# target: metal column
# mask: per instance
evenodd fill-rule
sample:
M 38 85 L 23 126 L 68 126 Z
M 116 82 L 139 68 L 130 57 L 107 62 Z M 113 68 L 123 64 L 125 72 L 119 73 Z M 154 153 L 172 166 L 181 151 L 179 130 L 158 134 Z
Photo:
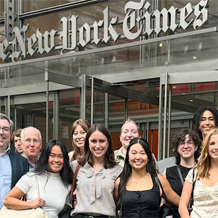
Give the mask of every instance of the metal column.
M 82 84 L 80 90 L 80 118 L 86 119 L 86 75 L 82 75 L 81 78 Z

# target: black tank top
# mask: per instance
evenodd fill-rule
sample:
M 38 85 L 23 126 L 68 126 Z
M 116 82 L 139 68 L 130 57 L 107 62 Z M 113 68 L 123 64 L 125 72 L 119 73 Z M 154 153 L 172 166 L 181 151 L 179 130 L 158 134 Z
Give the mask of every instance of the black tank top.
M 122 217 L 125 218 L 129 217 L 134 218 L 155 218 L 159 217 L 159 210 L 161 198 L 160 197 L 160 192 L 159 187 L 156 182 L 154 178 L 152 177 L 153 186 L 152 189 L 148 190 L 140 191 L 129 191 L 125 189 L 122 198 Z

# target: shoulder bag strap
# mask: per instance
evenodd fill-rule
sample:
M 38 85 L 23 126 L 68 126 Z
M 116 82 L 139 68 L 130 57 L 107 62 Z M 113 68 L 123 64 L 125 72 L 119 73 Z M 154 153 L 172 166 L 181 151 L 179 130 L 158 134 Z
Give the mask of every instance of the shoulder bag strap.
M 158 186 L 160 186 L 160 187 L 162 191 L 162 196 L 166 202 L 168 206 L 168 201 L 165 194 L 163 187 L 159 179 L 157 173 L 155 176 L 155 180 Z
M 177 169 L 181 182 L 183 186 L 184 184 L 184 180 L 182 176 L 181 171 L 178 165 L 177 164 Z
M 72 184 L 71 188 L 71 192 L 70 196 L 73 201 L 73 192 L 75 191 L 76 187 L 76 180 L 78 172 L 80 168 L 80 165 L 78 164 L 75 171 Z

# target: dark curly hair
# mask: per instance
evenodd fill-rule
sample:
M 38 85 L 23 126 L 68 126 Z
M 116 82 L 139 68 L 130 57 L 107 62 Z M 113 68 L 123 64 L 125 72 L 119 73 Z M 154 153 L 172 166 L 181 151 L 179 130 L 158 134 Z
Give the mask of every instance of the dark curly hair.
M 196 131 L 201 139 L 202 141 L 203 139 L 203 138 L 201 130 L 199 128 L 199 124 L 203 113 L 208 110 L 209 111 L 213 114 L 215 121 L 215 126 L 218 127 L 218 110 L 216 108 L 207 106 L 202 106 L 198 108 L 195 112 L 193 118 L 193 130 Z
M 201 145 L 202 147 L 202 142 L 197 133 L 189 129 L 182 129 L 173 136 L 171 142 L 171 149 L 173 150 L 176 160 L 176 164 L 179 164 L 181 159 L 180 155 L 177 150 L 180 142 L 184 142 L 185 140 L 185 136 L 188 135 L 194 143 L 195 146 L 199 146 L 198 147 L 194 154 L 194 158 L 196 163 L 198 162 L 198 159 L 200 155 Z

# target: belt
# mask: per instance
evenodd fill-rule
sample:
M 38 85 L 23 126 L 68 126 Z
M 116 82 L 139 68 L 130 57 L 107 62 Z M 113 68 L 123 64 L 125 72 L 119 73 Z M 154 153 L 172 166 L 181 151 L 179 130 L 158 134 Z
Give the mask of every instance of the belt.
M 98 215 L 100 216 L 96 215 L 92 215 L 79 213 L 80 214 L 76 214 L 72 217 L 75 218 L 110 218 L 108 216 L 104 215 Z

